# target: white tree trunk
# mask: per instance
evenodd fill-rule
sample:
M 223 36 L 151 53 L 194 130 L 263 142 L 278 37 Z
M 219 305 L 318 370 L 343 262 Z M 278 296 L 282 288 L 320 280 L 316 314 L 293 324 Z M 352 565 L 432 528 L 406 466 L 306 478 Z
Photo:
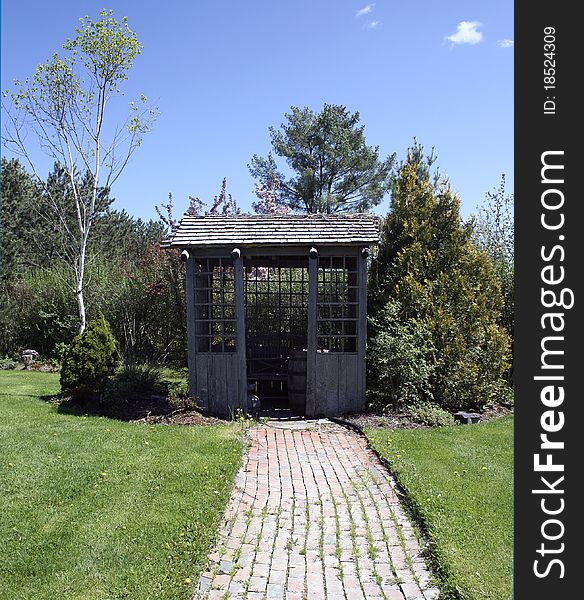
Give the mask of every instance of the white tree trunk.
M 86 325 L 86 314 L 83 291 L 85 262 L 86 244 L 85 235 L 80 248 L 80 253 L 78 259 L 78 266 L 76 270 L 76 297 L 79 315 L 79 334 L 83 333 Z

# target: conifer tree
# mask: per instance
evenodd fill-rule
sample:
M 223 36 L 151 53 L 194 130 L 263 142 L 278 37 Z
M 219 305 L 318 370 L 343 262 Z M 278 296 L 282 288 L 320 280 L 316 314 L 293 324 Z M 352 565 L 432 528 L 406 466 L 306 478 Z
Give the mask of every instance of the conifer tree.
M 288 177 L 281 171 L 272 152 L 266 157 L 254 155 L 249 166 L 250 172 L 259 183 L 260 189 L 268 187 L 277 180 L 277 187 L 272 186 L 277 204 L 295 211 L 315 213 L 363 212 L 380 203 L 387 191 L 394 162 L 394 154 L 383 160 L 379 155 L 379 148 L 366 145 L 364 126 L 359 124 L 360 116 L 358 112 L 352 113 L 341 105 L 325 104 L 319 113 L 307 108 L 301 109 L 292 105 L 290 113 L 285 114 L 286 120 L 278 129 L 270 127 L 270 139 L 274 155 L 284 160 L 292 176 Z
M 505 388 L 502 376 L 508 365 L 508 336 L 498 322 L 502 306 L 501 290 L 489 258 L 473 244 L 470 228 L 463 226 L 459 213 L 459 201 L 446 181 L 433 177 L 431 172 L 432 158 L 425 158 L 422 147 L 416 144 L 408 153 L 393 182 L 391 210 L 383 225 L 379 255 L 371 273 L 371 307 L 374 318 L 390 302 L 399 302 L 399 319 L 422 323 L 429 332 L 435 350 L 432 381 L 432 395 L 435 401 L 449 409 L 480 409 L 500 396 Z

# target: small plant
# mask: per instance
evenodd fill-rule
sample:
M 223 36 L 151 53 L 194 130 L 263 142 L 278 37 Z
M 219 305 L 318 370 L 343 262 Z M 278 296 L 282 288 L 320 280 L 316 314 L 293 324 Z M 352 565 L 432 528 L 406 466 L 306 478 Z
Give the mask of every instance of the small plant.
M 113 335 L 111 328 L 104 316 L 100 314 L 97 318 L 89 321 L 85 330 L 74 338 L 69 347 L 63 361 L 60 380 L 62 392 L 74 395 L 89 395 L 102 392 L 108 381 L 114 374 L 120 362 L 119 346 Z
M 13 370 L 17 368 L 20 364 L 20 362 L 7 355 L 3 356 L 5 357 L 0 357 L 0 370 Z
M 297 538 L 295 538 L 291 536 L 288 540 L 286 544 L 285 548 L 290 551 L 298 542 Z
M 229 410 L 229 420 L 238 424 L 244 427 L 254 424 L 254 419 L 240 407 L 235 409 L 231 408 Z
M 134 385 L 136 389 L 143 390 L 149 390 L 161 383 L 161 376 L 160 369 L 147 363 L 126 363 L 118 375 L 119 379 Z
M 108 381 L 104 391 L 104 399 L 109 402 L 126 401 L 136 401 L 153 395 L 166 396 L 167 389 L 165 384 L 161 379 L 160 369 L 146 363 L 128 363 L 123 365 L 122 369 L 113 377 Z
M 422 405 L 410 407 L 407 412 L 413 420 L 419 423 L 433 427 L 444 426 L 450 426 L 455 425 L 455 420 L 451 414 L 437 405 L 433 404 L 424 404 Z

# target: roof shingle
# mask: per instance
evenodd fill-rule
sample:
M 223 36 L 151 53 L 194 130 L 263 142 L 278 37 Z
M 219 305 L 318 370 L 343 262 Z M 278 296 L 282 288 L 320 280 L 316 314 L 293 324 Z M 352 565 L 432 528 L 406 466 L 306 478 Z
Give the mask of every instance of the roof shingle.
M 194 247 L 206 247 L 232 245 L 247 246 L 270 245 L 288 245 L 293 246 L 309 244 L 332 245 L 366 245 L 379 243 L 379 218 L 373 215 L 360 213 L 348 215 L 283 215 L 183 216 L 177 229 L 169 239 L 162 242 L 162 246 L 167 248 Z

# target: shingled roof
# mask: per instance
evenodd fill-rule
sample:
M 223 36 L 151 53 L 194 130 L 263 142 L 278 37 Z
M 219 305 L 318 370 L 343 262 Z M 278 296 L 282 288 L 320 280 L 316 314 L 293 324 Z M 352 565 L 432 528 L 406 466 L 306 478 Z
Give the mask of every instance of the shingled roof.
M 361 214 L 347 215 L 256 215 L 212 216 L 184 216 L 171 238 L 163 242 L 162 246 L 168 248 L 207 247 L 233 245 L 242 246 L 305 245 L 309 244 L 332 245 L 367 245 L 379 243 L 379 220 L 375 215 Z

